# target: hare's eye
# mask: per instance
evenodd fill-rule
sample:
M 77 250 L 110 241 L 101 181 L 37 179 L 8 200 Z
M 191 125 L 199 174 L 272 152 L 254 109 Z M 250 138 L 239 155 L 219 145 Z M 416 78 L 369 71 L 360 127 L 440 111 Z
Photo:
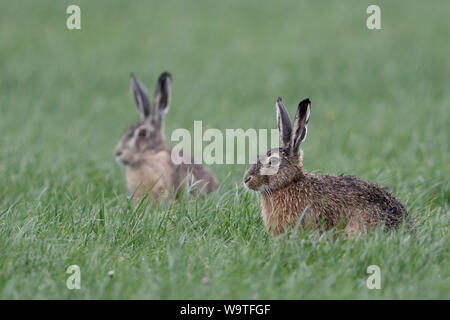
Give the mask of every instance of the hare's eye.
M 269 158 L 268 164 L 272 166 L 278 165 L 280 161 L 279 157 L 273 156 Z
M 141 129 L 138 133 L 139 136 L 141 137 L 145 137 L 147 133 L 146 129 Z

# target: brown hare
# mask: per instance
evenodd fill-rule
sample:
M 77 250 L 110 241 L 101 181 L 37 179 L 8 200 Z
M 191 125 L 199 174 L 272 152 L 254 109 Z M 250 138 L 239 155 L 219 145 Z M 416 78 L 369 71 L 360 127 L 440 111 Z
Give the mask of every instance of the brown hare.
M 387 191 L 375 184 L 361 180 L 353 176 L 304 173 L 302 166 L 302 151 L 299 147 L 306 137 L 311 105 L 310 99 L 305 99 L 299 103 L 297 112 L 292 126 L 289 115 L 280 97 L 276 103 L 278 127 L 281 141 L 281 147 L 272 149 L 259 156 L 257 160 L 244 175 L 244 184 L 247 188 L 260 191 L 261 197 L 262 216 L 265 225 L 272 235 L 279 235 L 289 226 L 294 228 L 298 222 L 301 227 L 310 227 L 314 229 L 328 230 L 337 226 L 343 226 L 345 235 L 349 236 L 363 234 L 377 225 L 383 225 L 385 230 L 396 229 L 409 214 L 404 206 Z
M 124 165 L 126 169 L 126 181 L 129 192 L 133 194 L 135 201 L 148 193 L 153 198 L 159 199 L 166 197 L 173 200 L 173 195 L 178 195 L 185 183 L 189 183 L 191 188 L 191 195 L 199 192 L 210 193 L 218 188 L 218 180 L 212 172 L 200 164 L 173 164 L 171 156 L 171 148 L 165 143 L 164 134 L 164 116 L 169 111 L 171 96 L 171 75 L 165 71 L 159 77 L 155 92 L 153 109 L 146 89 L 131 73 L 131 87 L 137 107 L 141 117 L 141 121 L 135 125 L 128 128 L 115 148 L 115 154 L 117 161 Z M 192 159 L 191 163 L 195 163 L 190 155 L 185 155 Z

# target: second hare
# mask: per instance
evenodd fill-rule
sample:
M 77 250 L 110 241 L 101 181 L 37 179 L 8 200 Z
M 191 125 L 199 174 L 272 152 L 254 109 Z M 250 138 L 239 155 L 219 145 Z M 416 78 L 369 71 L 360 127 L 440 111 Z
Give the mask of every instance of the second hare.
M 164 137 L 164 118 L 170 107 L 172 79 L 170 73 L 164 72 L 159 77 L 155 92 L 153 109 L 147 91 L 143 85 L 131 73 L 131 88 L 141 119 L 139 123 L 128 128 L 117 145 L 115 151 L 116 160 L 126 167 L 126 182 L 130 193 L 134 194 L 135 200 L 149 193 L 153 198 L 159 199 L 163 197 L 172 198 L 186 183 L 190 184 L 192 193 L 210 193 L 218 188 L 218 180 L 210 170 L 200 164 L 174 164 L 171 157 L 172 150 L 166 143 Z M 195 163 L 190 155 L 183 155 L 191 159 L 190 163 Z
M 292 125 L 288 112 L 279 97 L 276 104 L 278 126 L 281 142 L 281 147 L 272 149 L 261 155 L 245 174 L 244 179 L 244 184 L 247 188 L 259 191 L 261 195 L 262 216 L 265 225 L 274 236 L 283 232 L 289 226 L 294 228 L 299 221 L 301 227 L 309 227 L 316 229 L 328 230 L 337 226 L 342 226 L 346 236 L 350 236 L 362 234 L 379 225 L 384 226 L 385 230 L 396 229 L 409 214 L 404 206 L 385 189 L 377 185 L 352 176 L 307 173 L 303 171 L 301 143 L 305 140 L 307 133 L 307 127 L 310 115 L 311 103 L 309 99 L 301 100 Z

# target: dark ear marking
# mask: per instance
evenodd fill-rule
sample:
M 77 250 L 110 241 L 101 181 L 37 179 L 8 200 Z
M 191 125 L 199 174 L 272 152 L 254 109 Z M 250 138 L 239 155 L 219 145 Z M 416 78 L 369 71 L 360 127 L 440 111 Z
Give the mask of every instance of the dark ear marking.
M 172 79 L 171 74 L 167 72 L 164 72 L 159 76 L 157 85 L 155 91 L 155 119 L 158 122 L 162 120 L 163 115 L 167 113 L 169 109 L 170 105 L 171 93 L 171 87 Z
M 145 88 L 135 77 L 133 73 L 131 73 L 130 76 L 130 84 L 137 108 L 141 115 L 141 118 L 144 119 L 148 118 L 150 115 L 150 103 L 149 99 L 148 94 Z
M 299 153 L 298 152 L 300 144 L 304 141 L 307 135 L 307 126 L 309 121 L 311 102 L 308 98 L 303 100 L 299 103 L 298 108 L 296 115 L 294 119 L 294 125 L 291 144 L 293 154 Z
M 276 100 L 277 120 L 278 128 L 283 148 L 289 146 L 291 138 L 292 130 L 292 128 L 290 118 L 288 113 L 282 101 L 282 97 L 278 97 L 277 102 Z

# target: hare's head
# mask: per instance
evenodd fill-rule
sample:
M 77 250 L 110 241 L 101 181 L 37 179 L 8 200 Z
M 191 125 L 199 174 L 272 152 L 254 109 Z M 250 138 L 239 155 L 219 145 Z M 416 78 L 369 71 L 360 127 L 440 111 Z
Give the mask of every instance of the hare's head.
M 276 104 L 278 128 L 280 133 L 281 147 L 271 149 L 260 155 L 256 161 L 248 170 L 244 176 L 244 186 L 250 189 L 262 191 L 275 190 L 283 187 L 302 176 L 302 152 L 300 145 L 306 137 L 307 133 L 307 126 L 310 114 L 311 103 L 309 99 L 305 99 L 299 103 L 297 112 L 292 126 L 288 112 L 282 102 L 282 98 L 278 98 Z
M 128 128 L 115 148 L 115 155 L 117 160 L 124 165 L 135 165 L 139 163 L 145 151 L 152 150 L 156 152 L 166 148 L 164 136 L 164 116 L 169 109 L 171 93 L 171 75 L 165 71 L 159 77 L 155 92 L 154 101 L 154 107 L 152 108 L 147 91 L 143 85 L 131 73 L 131 87 L 137 107 L 141 117 L 141 121 L 135 125 Z

